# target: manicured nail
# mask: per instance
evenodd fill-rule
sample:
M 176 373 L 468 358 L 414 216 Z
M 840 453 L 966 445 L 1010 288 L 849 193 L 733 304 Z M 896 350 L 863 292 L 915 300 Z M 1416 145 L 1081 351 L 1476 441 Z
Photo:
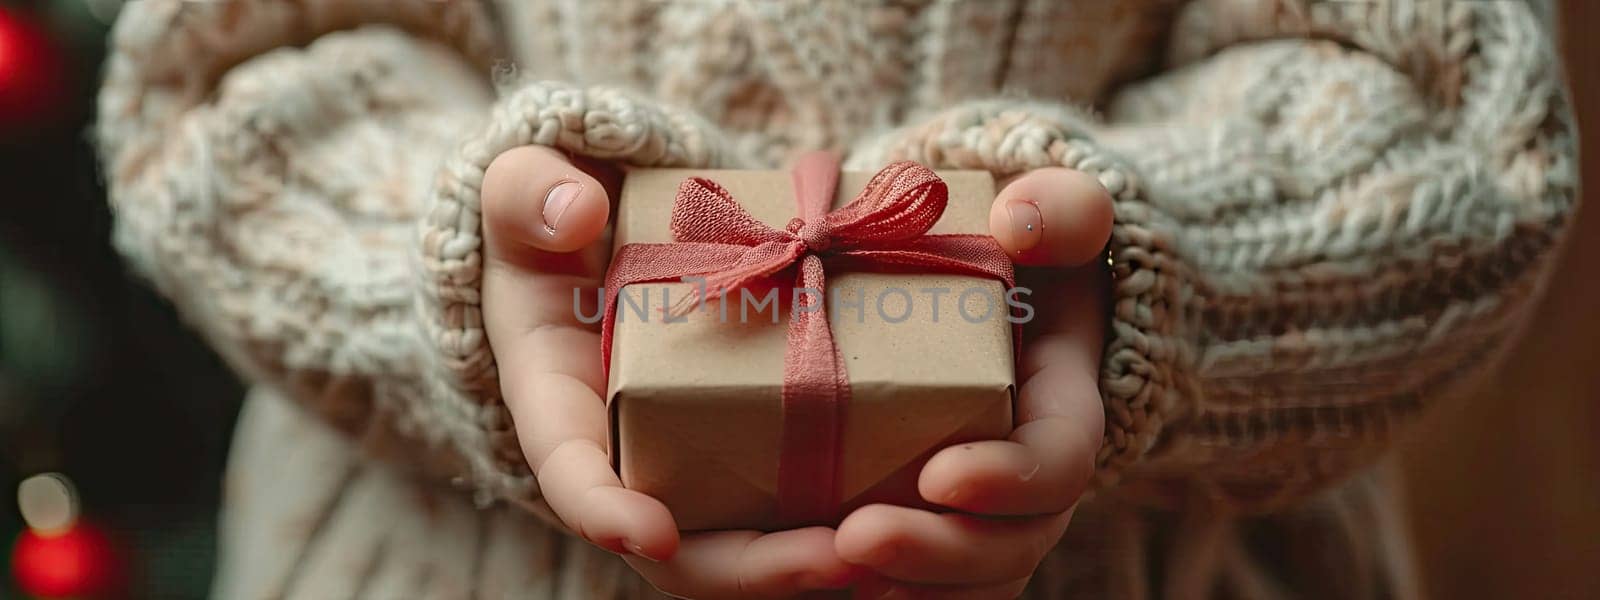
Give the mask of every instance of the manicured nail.
M 584 187 L 578 182 L 569 180 L 561 182 L 550 189 L 545 198 L 542 213 L 545 226 L 547 233 L 554 234 L 559 224 L 561 218 L 577 197 Z
M 1036 202 L 1029 200 L 1012 200 L 1007 205 L 1007 211 L 1012 224 L 1012 240 L 1015 246 L 1014 251 L 1018 253 L 1029 250 L 1038 245 L 1042 237 L 1042 217 Z
M 622 547 L 626 547 L 628 553 L 644 559 L 650 562 L 657 563 L 661 562 L 661 558 L 651 557 L 651 555 L 645 554 L 645 547 L 639 546 L 633 542 L 622 542 Z

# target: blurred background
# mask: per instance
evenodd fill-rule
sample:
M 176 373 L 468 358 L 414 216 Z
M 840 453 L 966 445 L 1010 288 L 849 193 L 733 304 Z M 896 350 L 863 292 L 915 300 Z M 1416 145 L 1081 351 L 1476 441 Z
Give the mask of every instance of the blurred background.
M 0 442 L 0 599 L 36 593 L 172 598 L 202 597 L 211 578 L 220 476 L 242 386 L 161 301 L 128 274 L 108 244 L 110 220 L 87 134 L 106 33 L 121 0 L 0 1 Z M 1433 413 L 1403 448 L 1402 457 L 1428 590 L 1433 597 L 1600 598 L 1600 402 L 1600 236 L 1600 219 L 1587 210 L 1580 216 L 1559 276 L 1521 348 L 1498 375 L 1474 397 Z M 1563 42 L 1586 147 L 1593 148 L 1600 111 L 1600 38 L 1570 34 Z M 1558 21 L 1578 33 L 1600 23 L 1600 1 L 1567 0 Z M 1582 156 L 1586 181 L 1600 181 L 1600 162 L 1593 151 Z M 62 498 L 76 502 L 62 514 Z
M 0 2 L 0 566 L 0 598 L 23 598 L 19 584 L 30 590 L 110 589 L 114 595 L 159 598 L 196 598 L 205 595 L 212 570 L 220 475 L 242 387 L 208 349 L 177 320 L 171 307 L 131 277 L 108 244 L 110 220 L 95 159 L 87 137 L 106 32 L 120 2 L 70 1 Z M 61 472 L 75 485 L 80 517 L 67 535 L 25 537 L 17 490 L 22 478 L 44 472 Z

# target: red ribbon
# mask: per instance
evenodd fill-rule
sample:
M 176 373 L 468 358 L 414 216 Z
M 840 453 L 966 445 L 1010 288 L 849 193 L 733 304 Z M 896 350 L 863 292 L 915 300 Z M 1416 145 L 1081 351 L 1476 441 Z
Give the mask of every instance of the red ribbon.
M 673 311 L 679 314 L 799 264 L 796 285 L 823 295 L 799 293 L 789 324 L 782 394 L 783 422 L 777 494 L 779 520 L 791 524 L 831 523 L 838 509 L 837 470 L 842 408 L 851 391 L 843 359 L 835 345 L 825 311 L 824 264 L 864 271 L 928 271 L 1000 279 L 1008 288 L 1015 284 L 1011 261 L 990 235 L 926 235 L 945 210 L 949 194 L 945 183 L 929 169 L 912 161 L 898 162 L 880 170 L 852 202 L 829 213 L 838 182 L 838 159 L 830 153 L 818 152 L 801 155 L 791 172 L 800 216 L 791 220 L 785 229 L 774 229 L 756 220 L 719 184 L 697 176 L 683 181 L 677 193 L 671 217 L 674 244 L 628 244 L 617 250 L 606 278 L 602 350 L 608 372 L 618 293 L 626 285 L 702 276 L 707 282 Z

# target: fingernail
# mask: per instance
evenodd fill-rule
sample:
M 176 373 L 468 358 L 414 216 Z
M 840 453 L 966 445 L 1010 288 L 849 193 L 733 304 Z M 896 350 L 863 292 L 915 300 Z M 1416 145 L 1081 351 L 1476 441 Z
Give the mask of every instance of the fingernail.
M 632 542 L 625 542 L 624 545 L 627 550 L 632 554 L 650 561 L 653 562 L 660 562 L 661 559 L 652 556 L 646 553 L 640 545 Z
M 582 184 L 568 180 L 554 186 L 548 191 L 543 204 L 542 215 L 547 232 L 553 234 L 559 225 L 560 219 L 578 196 L 582 189 Z
M 1012 224 L 1012 234 L 1016 252 L 1020 253 L 1037 246 L 1042 238 L 1042 216 L 1035 202 L 1028 200 L 1012 200 L 1007 205 L 1007 211 Z
M 1019 481 L 1026 482 L 1030 480 L 1039 473 L 1042 468 L 1042 464 L 1037 462 L 1036 462 L 1030 470 L 1019 474 Z
M 957 505 L 964 496 L 964 490 L 960 487 L 954 487 L 946 494 L 943 502 L 947 505 Z

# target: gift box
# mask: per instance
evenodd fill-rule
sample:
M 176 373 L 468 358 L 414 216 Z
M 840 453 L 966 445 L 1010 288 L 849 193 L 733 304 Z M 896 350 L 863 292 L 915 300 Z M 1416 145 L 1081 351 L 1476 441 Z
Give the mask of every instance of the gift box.
M 806 159 L 812 170 L 778 171 L 643 169 L 627 173 L 616 212 L 606 331 L 611 456 L 624 484 L 665 502 L 682 529 L 777 529 L 836 523 L 856 507 L 875 501 L 921 507 L 915 481 L 923 463 L 938 450 L 960 442 L 1005 438 L 1013 425 L 1014 367 L 1013 305 L 1026 298 L 1009 295 L 1010 263 L 986 233 L 995 182 L 983 171 L 930 172 L 917 165 L 898 165 L 880 173 L 830 172 L 827 159 Z M 804 194 L 820 199 L 809 218 L 797 206 Z M 772 273 L 735 272 L 754 263 L 782 267 Z M 679 280 L 684 273 L 711 279 Z M 943 202 L 942 213 L 926 203 Z

